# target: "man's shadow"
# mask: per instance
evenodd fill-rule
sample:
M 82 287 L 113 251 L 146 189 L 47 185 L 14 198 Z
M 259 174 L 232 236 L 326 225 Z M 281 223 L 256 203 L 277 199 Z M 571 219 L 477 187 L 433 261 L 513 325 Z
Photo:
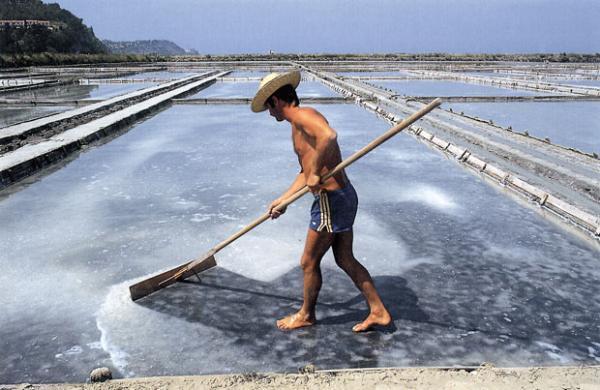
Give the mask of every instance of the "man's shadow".
M 285 366 L 295 367 L 308 361 L 322 367 L 340 366 L 352 360 L 367 361 L 376 366 L 377 351 L 393 347 L 398 342 L 393 339 L 393 327 L 386 328 L 384 332 L 374 331 L 360 336 L 352 332 L 352 326 L 361 321 L 368 315 L 368 308 L 363 297 L 347 275 L 338 269 L 322 267 L 323 284 L 317 307 L 317 324 L 312 327 L 284 332 L 276 328 L 276 320 L 297 311 L 301 307 L 303 282 L 300 268 L 291 271 L 271 282 L 261 282 L 218 267 L 202 273 L 199 280 L 194 277 L 160 291 L 136 302 L 145 307 L 193 323 L 216 329 L 221 333 L 217 337 L 229 337 L 237 348 L 242 347 L 248 356 L 271 361 L 279 361 Z M 417 296 L 408 286 L 406 280 L 399 276 L 381 276 L 373 278 L 377 289 L 396 323 L 403 320 L 419 322 L 428 321 L 428 316 L 419 308 Z
M 221 268 L 214 268 L 199 275 L 200 280 L 193 277 L 138 301 L 142 306 L 191 322 L 197 322 L 222 330 L 244 333 L 249 331 L 275 327 L 275 320 L 298 310 L 302 303 L 302 275 L 300 270 L 296 269 L 271 282 L 263 282 L 248 278 Z M 364 297 L 341 270 L 324 267 L 322 271 L 323 277 L 323 285 L 317 306 L 318 325 L 346 325 L 350 328 L 356 323 L 362 321 L 369 313 Z M 399 276 L 378 276 L 373 278 L 376 287 L 394 320 L 427 321 L 429 317 L 417 306 L 418 298 L 408 286 L 406 280 Z M 248 327 L 248 321 L 252 321 L 252 327 Z
M 302 304 L 303 278 L 299 268 L 293 270 L 269 283 L 245 277 L 236 273 L 217 267 L 185 280 L 138 301 L 141 306 L 194 323 L 198 323 L 224 331 L 230 331 L 241 335 L 256 332 L 263 334 L 275 329 L 275 321 L 298 310 Z M 370 313 L 364 298 L 347 275 L 337 268 L 322 267 L 323 283 L 317 306 L 318 326 L 351 329 L 353 325 L 363 320 Z M 475 331 L 494 336 L 505 334 L 482 330 L 474 326 L 432 320 L 419 306 L 417 294 L 408 286 L 407 280 L 399 276 L 374 276 L 373 280 L 380 295 L 395 323 L 404 321 L 427 324 L 443 328 L 451 328 L 466 331 Z M 395 328 L 386 328 L 386 333 Z
M 372 278 L 399 331 L 376 331 L 358 335 L 352 332 L 352 326 L 368 316 L 368 308 L 363 297 L 346 274 L 338 268 L 323 266 L 323 284 L 317 307 L 317 325 L 292 331 L 280 331 L 274 321 L 298 310 L 302 303 L 303 278 L 301 269 L 297 268 L 270 282 L 258 281 L 218 267 L 202 273 L 199 281 L 193 277 L 184 282 L 176 284 L 138 301 L 144 307 L 188 322 L 202 325 L 202 337 L 223 338 L 236 351 L 241 351 L 250 359 L 271 364 L 278 369 L 296 368 L 309 362 L 321 367 L 377 366 L 383 364 L 398 364 L 387 360 L 403 355 L 410 361 L 455 359 L 463 356 L 467 358 L 473 349 L 484 348 L 492 342 L 498 353 L 509 353 L 515 344 L 530 349 L 533 340 L 539 339 L 540 331 L 533 329 L 523 332 L 518 331 L 531 322 L 531 317 L 517 318 L 507 326 L 483 325 L 480 313 L 471 309 L 483 307 L 486 294 L 473 296 L 472 306 L 463 309 L 433 305 L 431 301 L 419 304 L 419 298 L 402 276 L 377 276 Z M 560 347 L 582 342 L 580 336 L 564 337 L 560 336 L 548 339 Z M 421 309 L 421 305 L 442 310 L 429 315 Z M 202 348 L 202 340 L 190 340 L 193 345 Z M 228 356 L 232 350 L 211 352 Z M 487 315 L 496 315 L 497 310 L 490 307 Z M 246 367 L 240 362 L 231 362 L 235 366 Z M 503 343 L 508 336 L 512 343 Z M 437 342 L 447 346 L 439 349 Z

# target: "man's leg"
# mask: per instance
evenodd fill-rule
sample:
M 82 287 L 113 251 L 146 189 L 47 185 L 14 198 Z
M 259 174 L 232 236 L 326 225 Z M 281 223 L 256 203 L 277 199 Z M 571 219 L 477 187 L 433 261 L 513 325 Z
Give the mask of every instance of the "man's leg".
M 308 228 L 308 230 L 304 251 L 301 260 L 301 267 L 303 271 L 304 289 L 303 287 L 304 300 L 301 309 L 296 313 L 288 316 L 277 321 L 278 328 L 288 330 L 313 325 L 316 321 L 315 308 L 322 281 L 320 266 L 321 259 L 331 246 L 334 234 L 326 232 L 318 232 Z
M 370 312 L 369 316 L 362 322 L 355 325 L 352 329 L 356 332 L 366 331 L 371 327 L 375 325 L 388 326 L 392 320 L 391 316 L 385 307 L 375 287 L 369 272 L 356 259 L 353 254 L 353 232 L 349 231 L 335 234 L 332 245 L 334 255 L 337 265 L 347 273 L 365 297 L 369 306 Z

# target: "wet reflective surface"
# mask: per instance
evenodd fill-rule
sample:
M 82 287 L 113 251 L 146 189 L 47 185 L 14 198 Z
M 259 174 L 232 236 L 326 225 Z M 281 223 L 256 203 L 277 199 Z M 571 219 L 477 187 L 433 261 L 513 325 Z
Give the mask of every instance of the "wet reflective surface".
M 142 72 L 127 76 L 118 78 L 131 79 L 163 79 L 168 80 L 182 78 L 187 77 L 198 74 L 205 73 L 204 71 L 198 72 L 183 72 L 161 71 L 156 71 L 152 72 Z
M 402 76 L 409 76 L 410 74 L 409 72 L 401 71 L 379 71 L 377 72 L 338 72 L 337 74 L 340 76 L 360 77 L 364 77 L 395 76 L 399 77 Z
M 156 85 L 159 83 L 121 83 L 117 84 L 111 84 L 89 85 L 72 84 L 53 87 L 50 87 L 0 94 L 1 99 L 16 99 L 29 101 L 44 100 L 60 101 L 94 99 L 105 99 Z
M 226 77 L 259 77 L 261 78 L 269 74 L 269 72 L 259 71 L 234 71 L 225 76 Z
M 522 96 L 539 95 L 545 93 L 539 92 L 534 92 L 512 89 L 502 88 L 484 85 L 471 84 L 451 81 L 429 80 L 386 81 L 382 81 L 372 80 L 371 83 L 396 92 L 401 95 L 412 96 Z
M 189 96 L 189 98 L 250 98 L 254 96 L 259 86 L 259 81 L 250 81 L 248 82 L 218 82 L 205 89 L 204 89 L 197 93 Z
M 190 96 L 190 98 L 250 98 L 254 97 L 259 87 L 259 81 L 253 82 L 218 82 L 203 90 L 195 94 Z M 333 97 L 340 96 L 319 82 L 309 81 L 302 81 L 297 89 L 297 93 L 300 98 L 307 97 Z
M 157 82 L 155 83 L 149 83 L 111 84 L 107 84 L 93 85 L 94 88 L 90 91 L 89 95 L 89 99 L 106 99 L 138 90 L 147 88 L 160 84 Z
M 529 102 L 507 103 L 455 103 L 447 104 L 443 106 L 451 108 L 456 112 L 462 112 L 485 119 L 492 119 L 495 123 L 504 127 L 512 126 L 513 130 L 521 132 L 526 131 L 530 134 L 539 138 L 549 138 L 552 143 L 576 148 L 589 153 L 600 153 L 600 102 L 583 102 L 565 101 L 563 102 Z
M 543 74 L 535 73 L 528 74 L 526 75 L 521 73 L 517 73 L 495 72 L 490 71 L 488 72 L 461 72 L 457 74 L 462 74 L 471 76 L 482 77 L 502 78 L 523 79 L 529 79 L 534 80 L 539 77 L 543 77 Z
M 596 87 L 596 88 L 600 87 L 600 80 L 563 80 L 558 82 L 565 84 L 571 85 L 586 86 Z
M 2 106 L 0 109 L 0 128 L 6 127 L 22 122 L 69 110 L 75 107 L 69 106 L 6 106 Z
M 477 365 L 484 361 L 504 366 L 597 363 L 600 359 L 600 277 L 599 252 L 529 209 L 403 133 L 348 169 L 361 203 L 355 226 L 355 255 L 369 270 L 395 319 L 395 331 L 353 335 L 350 328 L 366 315 L 366 307 L 358 292 L 328 254 L 323 261 L 324 282 L 318 310 L 319 325 L 287 334 L 276 329 L 274 321 L 300 307 L 301 279 L 298 264 L 308 223 L 309 196 L 302 199 L 277 221 L 268 221 L 215 256 L 219 266 L 203 274 L 200 282 L 192 278 L 135 303 L 129 299 L 128 286 L 152 273 L 193 259 L 261 214 L 269 202 L 285 190 L 299 170 L 287 123 L 277 123 L 265 113 L 253 114 L 246 106 L 195 106 L 175 105 L 135 126 L 131 131 L 100 147 L 92 148 L 56 171 L 11 194 L 4 190 L 0 203 L 0 351 L 0 383 L 84 381 L 92 367 L 112 366 L 117 376 L 266 371 L 292 371 L 311 362 L 321 368 L 378 366 Z M 343 155 L 347 156 L 387 129 L 389 125 L 354 105 L 317 105 L 338 133 Z

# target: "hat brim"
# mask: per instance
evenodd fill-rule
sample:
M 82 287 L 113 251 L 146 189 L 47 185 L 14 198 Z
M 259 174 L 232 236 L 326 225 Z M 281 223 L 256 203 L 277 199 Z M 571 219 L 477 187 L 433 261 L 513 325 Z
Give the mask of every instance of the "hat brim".
M 280 88 L 286 85 L 291 85 L 295 89 L 299 85 L 301 77 L 300 71 L 293 71 L 291 72 L 285 73 L 278 76 L 269 81 L 258 90 L 251 103 L 251 110 L 254 112 L 261 112 L 266 110 L 265 102 L 272 94 Z

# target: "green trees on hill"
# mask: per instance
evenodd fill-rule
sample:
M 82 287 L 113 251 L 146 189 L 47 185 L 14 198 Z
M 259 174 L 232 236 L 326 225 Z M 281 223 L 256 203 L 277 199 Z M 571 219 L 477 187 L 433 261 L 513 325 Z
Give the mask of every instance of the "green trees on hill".
M 69 11 L 61 9 L 58 4 L 45 4 L 40 0 L 0 0 L 0 20 L 43 20 L 52 22 L 52 26 L 30 25 L 24 27 L 0 25 L 0 53 L 5 54 L 36 53 L 46 52 L 51 53 L 106 53 L 107 49 L 99 39 L 95 37 L 93 30 L 83 24 L 82 19 L 78 18 Z

